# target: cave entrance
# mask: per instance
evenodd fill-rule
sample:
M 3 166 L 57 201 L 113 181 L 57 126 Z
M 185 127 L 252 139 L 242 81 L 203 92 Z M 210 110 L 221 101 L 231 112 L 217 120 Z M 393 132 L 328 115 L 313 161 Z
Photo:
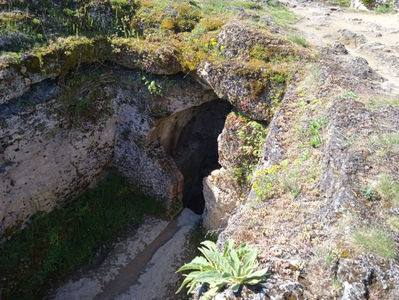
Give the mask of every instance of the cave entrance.
M 218 161 L 218 148 L 217 137 L 222 132 L 227 115 L 233 110 L 231 104 L 224 100 L 218 99 L 204 103 L 199 106 L 192 107 L 176 113 L 161 122 L 158 127 L 157 135 L 159 140 L 168 154 L 175 160 L 177 166 L 184 177 L 183 206 L 192 210 L 198 214 L 202 214 L 205 204 L 203 196 L 203 187 L 202 180 L 214 170 L 220 168 Z
M 218 99 L 203 104 L 197 107 L 191 108 L 191 116 L 185 125 L 175 138 L 176 146 L 174 150 L 171 154 L 184 177 L 183 206 L 189 208 L 198 214 L 202 214 L 205 204 L 203 193 L 203 178 L 207 176 L 214 170 L 220 168 L 219 161 L 217 138 L 223 129 L 227 115 L 233 110 L 231 104 L 224 100 Z

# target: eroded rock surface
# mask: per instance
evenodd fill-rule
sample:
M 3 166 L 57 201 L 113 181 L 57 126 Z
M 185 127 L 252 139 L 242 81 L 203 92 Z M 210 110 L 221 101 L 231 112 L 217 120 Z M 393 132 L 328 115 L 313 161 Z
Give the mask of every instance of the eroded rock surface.
M 23 96 L 1 106 L 2 127 L 0 131 L 1 141 L 1 223 L 1 231 L 27 220 L 38 211 L 49 211 L 93 182 L 104 169 L 113 165 L 132 181 L 138 184 L 148 193 L 160 199 L 166 199 L 171 214 L 179 212 L 183 195 L 183 177 L 174 160 L 166 150 L 167 146 L 165 141 L 149 138 L 151 131 L 156 128 L 163 115 L 170 115 L 194 106 L 198 106 L 217 97 L 210 91 L 206 91 L 197 83 L 191 80 L 185 80 L 178 76 L 170 80 L 165 87 L 163 96 L 151 95 L 137 72 L 111 68 L 91 74 L 89 79 L 83 78 L 79 85 L 71 87 L 63 87 L 53 81 L 43 82 Z M 78 101 L 86 101 L 86 106 L 79 106 L 78 102 L 70 103 L 71 99 Z M 177 202 L 177 207 L 173 208 L 173 201 Z M 150 176 L 142 176 L 143 172 Z M 90 74 L 90 68 L 85 71 Z

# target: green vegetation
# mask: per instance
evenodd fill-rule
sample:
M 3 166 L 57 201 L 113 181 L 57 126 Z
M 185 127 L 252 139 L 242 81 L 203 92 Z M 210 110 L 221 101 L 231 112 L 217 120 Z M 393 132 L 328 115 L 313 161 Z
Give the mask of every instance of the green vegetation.
M 69 203 L 67 207 L 57 209 L 48 214 L 38 213 L 27 228 L 16 234 L 0 247 L 0 273 L 5 279 L 1 299 L 37 299 L 42 297 L 47 289 L 66 277 L 80 266 L 89 262 L 102 247 L 109 249 L 115 240 L 116 235 L 122 232 L 126 226 L 137 226 L 145 213 L 162 216 L 163 210 L 158 203 L 142 194 L 117 174 L 111 174 L 94 189 L 88 191 Z
M 309 43 L 307 42 L 305 38 L 299 36 L 294 34 L 289 34 L 288 36 L 287 34 L 287 39 L 293 42 L 294 42 L 299 45 L 306 48 L 309 47 Z
M 327 122 L 327 118 L 322 118 L 318 119 L 311 119 L 306 127 L 302 127 L 297 130 L 299 135 L 303 138 L 308 139 L 307 146 L 315 148 L 319 148 L 323 142 L 322 136 L 321 133 L 322 129 L 326 126 Z
M 389 218 L 388 222 L 390 225 L 395 231 L 399 232 L 399 217 L 398 217 L 392 216 L 394 217 Z
M 356 93 L 352 91 L 348 91 L 344 93 L 343 98 L 348 99 L 356 99 L 358 97 Z
M 372 109 L 376 109 L 380 106 L 386 105 L 399 106 L 399 98 L 395 97 L 389 97 L 377 96 L 366 100 L 366 104 L 367 108 Z
M 379 14 L 386 13 L 390 13 L 395 12 L 394 3 L 393 5 L 393 0 L 388 0 L 387 3 L 388 4 L 377 4 L 377 2 L 373 0 L 361 0 L 361 1 L 367 8 L 372 9 L 375 13 Z
M 70 126 L 77 127 L 86 122 L 97 124 L 107 119 L 113 112 L 111 105 L 108 101 L 104 100 L 107 93 L 105 86 L 109 83 L 114 81 L 114 78 L 109 74 L 103 71 L 97 71 L 91 72 L 87 71 L 83 73 L 75 74 L 66 81 L 66 91 L 60 99 L 61 105 L 57 112 L 68 121 Z
M 114 0 L 99 2 L 86 0 L 68 1 L 63 1 L 61 10 L 58 1 L 52 1 L 42 0 L 40 1 L 8 1 L 8 5 L 4 5 L 4 11 L 8 10 L 8 12 L 3 13 L 0 18 L 0 32 L 14 40 L 9 46 L 6 45 L 5 51 L 22 51 L 34 46 L 50 43 L 52 39 L 59 37 L 66 37 L 72 35 L 83 35 L 89 37 L 94 37 L 100 35 L 115 35 L 127 37 L 135 35 L 136 31 L 133 20 L 139 5 L 137 0 Z M 13 12 L 18 9 L 21 13 Z
M 284 190 L 289 192 L 295 197 L 299 195 L 301 188 L 300 183 L 299 185 L 302 170 L 298 167 L 291 166 L 291 169 L 287 169 L 283 170 L 284 171 L 279 174 L 279 179 L 281 183 Z
M 275 165 L 265 169 L 260 169 L 255 172 L 255 179 L 252 187 L 256 194 L 258 200 L 261 201 L 271 198 L 271 193 L 274 186 L 278 184 L 278 174 L 280 170 L 280 165 Z
M 205 0 L 201 1 L 201 3 L 202 9 L 205 15 L 206 14 L 216 14 L 214 13 L 220 14 L 225 13 L 229 7 L 233 6 L 232 5 L 231 1 L 227 0 Z
M 248 11 L 253 12 L 263 17 L 267 16 L 271 17 L 274 23 L 279 26 L 287 28 L 297 19 L 295 15 L 284 6 L 284 5 L 277 1 L 272 0 L 268 1 L 268 5 L 265 7 L 260 3 L 244 1 L 245 0 L 203 0 L 198 2 L 204 15 L 217 14 L 233 15 L 238 13 L 238 9 L 230 9 L 233 7 L 241 7 Z
M 399 206 L 399 182 L 397 182 L 391 179 L 387 174 L 383 174 L 380 178 L 379 180 L 378 189 L 382 197 L 382 199 L 391 203 L 396 206 Z
M 371 252 L 378 255 L 383 258 L 388 259 L 395 259 L 396 255 L 396 249 L 394 240 L 386 233 L 382 230 L 378 228 L 363 227 L 354 231 L 353 236 L 356 243 L 363 250 L 367 252 Z
M 152 79 L 147 77 L 149 76 L 143 75 L 141 80 L 144 83 L 148 90 L 151 95 L 157 95 L 162 96 L 163 94 L 163 88 L 161 85 L 157 84 L 155 80 L 150 80 Z
M 351 1 L 349 0 L 329 0 L 329 2 L 340 5 L 340 6 L 348 8 L 349 6 L 350 8 Z
M 381 134 L 370 139 L 370 143 L 371 145 L 379 150 L 381 155 L 385 155 L 389 152 L 399 152 L 399 134 L 395 132 L 390 133 L 382 134 Z
M 271 16 L 275 24 L 282 27 L 286 28 L 290 28 L 293 23 L 297 20 L 297 17 L 289 10 L 282 4 L 278 1 L 270 0 L 272 1 L 268 1 L 269 6 L 264 10 L 266 10 L 266 14 Z
M 240 185 L 244 186 L 246 182 L 251 181 L 250 177 L 261 155 L 262 146 L 267 136 L 268 128 L 260 123 L 252 120 L 239 113 L 233 112 L 227 117 L 226 128 L 233 130 L 237 130 L 236 133 L 240 141 L 240 146 L 237 150 L 236 156 L 236 160 L 238 167 L 234 169 L 235 177 Z
M 362 3 L 367 7 L 371 7 L 373 3 L 373 0 L 361 0 Z
M 395 12 L 394 6 L 393 8 L 393 5 L 385 6 L 387 5 L 378 5 L 377 7 L 372 10 L 378 14 L 393 13 Z
M 246 242 L 234 248 L 234 240 L 226 241 L 223 253 L 219 252 L 215 243 L 210 241 L 205 241 L 201 243 L 204 247 L 200 247 L 199 251 L 204 255 L 195 257 L 191 262 L 181 267 L 178 272 L 189 270 L 194 270 L 185 276 L 185 279 L 177 293 L 181 291 L 187 284 L 189 295 L 197 285 L 205 283 L 209 285 L 209 289 L 200 299 L 208 299 L 217 294 L 217 292 L 226 286 L 230 286 L 234 292 L 238 291 L 242 284 L 256 285 L 266 279 L 267 273 L 266 269 L 255 271 L 258 267 L 257 256 L 259 252 L 255 249 L 250 249 Z
M 370 201 L 376 200 L 377 198 L 377 194 L 375 190 L 372 186 L 368 185 L 362 185 L 360 189 L 360 192 L 362 196 L 366 199 Z

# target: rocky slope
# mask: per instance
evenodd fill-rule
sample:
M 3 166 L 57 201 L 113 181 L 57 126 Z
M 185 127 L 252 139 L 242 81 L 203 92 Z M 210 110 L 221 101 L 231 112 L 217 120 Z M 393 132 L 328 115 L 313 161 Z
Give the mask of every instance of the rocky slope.
M 316 2 L 287 2 L 293 11 L 304 18 L 297 18 L 279 3 L 252 1 L 222 1 L 219 7 L 204 1 L 71 1 L 61 10 L 59 0 L 42 7 L 39 0 L 29 4 L 19 3 L 12 9 L 1 11 L 0 21 L 6 25 L 0 44 L 3 52 L 0 63 L 0 230 L 3 239 L 10 238 L 38 212 L 48 212 L 96 182 L 98 176 L 112 166 L 145 192 L 162 202 L 172 217 L 178 214 L 184 206 L 201 211 L 203 204 L 198 205 L 202 176 L 221 165 L 203 180 L 205 207 L 203 218 L 205 227 L 219 234 L 219 245 L 229 238 L 247 242 L 261 250 L 259 258 L 261 266 L 270 268 L 271 276 L 257 288 L 246 287 L 237 294 L 226 288 L 215 299 L 334 299 L 395 299 L 399 297 L 398 229 L 399 219 L 399 148 L 397 50 L 392 42 L 396 36 L 397 15 L 391 14 L 389 21 L 374 15 L 359 15 Z M 50 16 L 74 25 L 59 29 Z M 137 286 L 132 286 L 125 298 L 135 293 Z M 214 161 L 217 135 L 218 163 Z M 301 31 L 314 46 L 299 37 Z M 376 42 L 379 32 L 383 37 L 380 45 Z M 95 282 L 95 295 L 100 289 Z M 295 20 L 300 31 L 293 28 Z
M 246 299 L 282 298 L 287 299 L 397 299 L 399 286 L 397 209 L 398 205 L 398 173 L 398 98 L 396 70 L 392 62 L 399 56 L 391 45 L 397 34 L 393 24 L 398 24 L 397 15 L 376 17 L 368 13 L 364 15 L 345 11 L 316 2 L 288 2 L 294 12 L 304 16 L 298 23 L 299 30 L 317 47 L 318 57 L 302 74 L 294 78 L 285 95 L 282 106 L 271 122 L 265 144 L 247 193 L 239 198 L 233 189 L 228 193 L 220 193 L 219 189 L 230 183 L 223 170 L 213 173 L 205 180 L 214 192 L 208 200 L 212 209 L 219 202 L 219 211 L 235 202 L 241 202 L 233 216 L 224 213 L 227 224 L 219 236 L 220 245 L 229 238 L 252 243 L 262 250 L 261 259 L 273 273 L 260 290 L 243 290 L 240 296 Z M 374 27 L 387 37 L 381 40 L 379 51 L 368 51 L 372 42 L 365 39 L 373 34 Z M 219 151 L 231 153 L 231 161 L 235 162 L 235 152 L 230 152 L 224 137 L 233 134 L 226 122 L 225 131 L 219 138 Z M 214 299 L 236 299 L 229 289 Z M 370 18 L 375 26 L 364 26 Z M 223 159 L 221 165 L 233 169 Z M 363 38 L 361 42 L 356 42 L 359 35 Z M 352 32 L 345 28 L 362 30 Z M 393 58 L 387 61 L 386 54 Z M 377 66 L 376 71 L 369 66 Z

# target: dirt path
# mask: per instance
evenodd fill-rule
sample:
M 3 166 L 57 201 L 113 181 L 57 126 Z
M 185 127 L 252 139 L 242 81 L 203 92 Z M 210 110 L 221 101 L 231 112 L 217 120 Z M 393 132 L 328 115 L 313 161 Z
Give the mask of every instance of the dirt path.
M 147 219 L 134 235 L 118 243 L 102 264 L 88 271 L 84 271 L 76 275 L 71 279 L 52 293 L 48 298 L 58 300 L 99 299 L 103 300 L 120 299 L 139 300 L 144 299 L 178 299 L 175 293 L 182 275 L 175 273 L 177 269 L 189 259 L 197 246 L 190 243 L 190 234 L 200 219 L 199 215 L 194 214 L 191 210 L 184 209 L 178 218 L 169 223 L 165 221 L 151 218 Z
M 387 80 L 381 87 L 385 92 L 393 94 L 399 95 L 399 13 L 393 14 L 376 14 L 372 12 L 357 11 L 336 7 L 313 1 L 291 0 L 283 1 L 300 19 L 295 25 L 304 37 L 314 46 L 325 46 L 333 43 L 338 40 L 344 44 L 351 55 L 365 58 L 373 69 Z

